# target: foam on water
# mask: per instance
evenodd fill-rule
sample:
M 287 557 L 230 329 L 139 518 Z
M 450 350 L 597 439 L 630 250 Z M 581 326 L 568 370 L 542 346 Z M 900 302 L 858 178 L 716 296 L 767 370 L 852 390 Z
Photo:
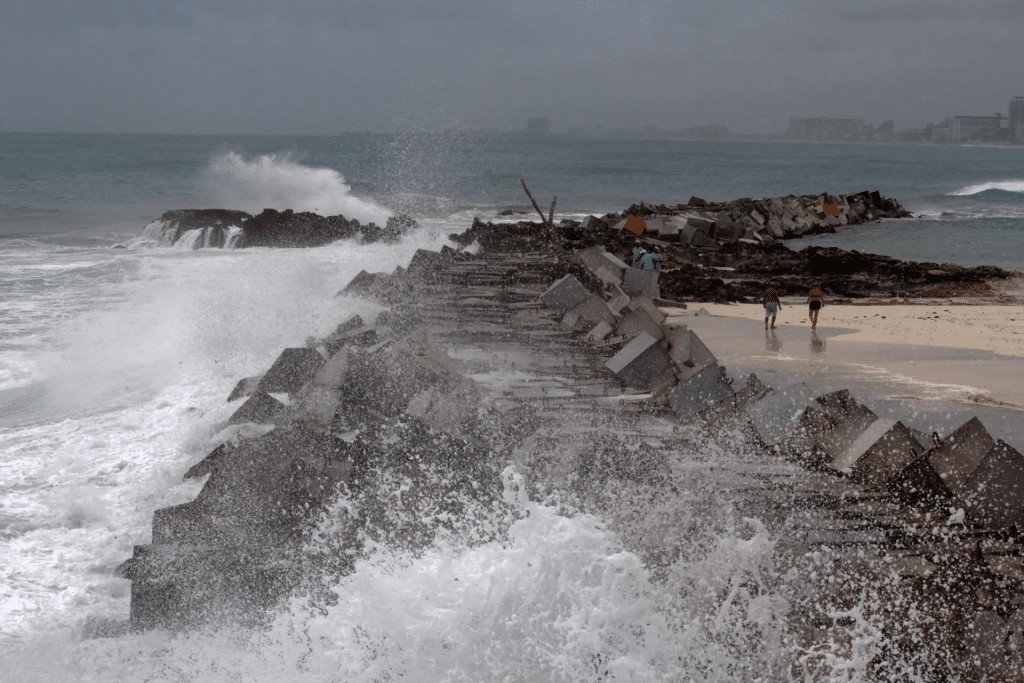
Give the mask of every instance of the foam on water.
M 1006 181 L 997 181 L 981 183 L 969 185 L 958 190 L 948 193 L 952 196 L 966 196 L 973 195 L 990 190 L 1000 190 L 1008 192 L 1024 193 L 1024 180 L 1010 180 Z
M 350 219 L 354 218 L 363 223 L 373 222 L 383 226 L 392 212 L 370 199 L 355 197 L 342 175 L 334 169 L 305 166 L 289 159 L 286 155 L 263 155 L 248 161 L 236 152 L 229 152 L 212 159 L 203 177 L 219 208 L 242 210 L 256 215 L 266 207 L 280 210 L 309 211 L 325 216 L 342 215 Z

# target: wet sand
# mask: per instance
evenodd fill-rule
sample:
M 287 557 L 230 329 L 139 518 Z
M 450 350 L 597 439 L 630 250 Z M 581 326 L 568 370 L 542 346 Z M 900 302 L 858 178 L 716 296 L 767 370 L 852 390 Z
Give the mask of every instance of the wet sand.
M 686 325 L 700 336 L 734 378 L 753 372 L 774 387 L 806 380 L 829 390 L 845 387 L 877 413 L 902 420 L 923 431 L 945 434 L 976 414 L 994 434 L 1024 451 L 1024 310 L 1016 306 L 920 306 L 914 305 L 826 306 L 819 315 L 818 328 L 812 332 L 805 303 L 784 301 L 774 332 L 765 332 L 763 308 L 756 305 L 695 303 L 687 310 L 665 308 L 671 323 Z M 693 315 L 702 308 L 712 315 Z M 920 320 L 938 314 L 940 319 Z

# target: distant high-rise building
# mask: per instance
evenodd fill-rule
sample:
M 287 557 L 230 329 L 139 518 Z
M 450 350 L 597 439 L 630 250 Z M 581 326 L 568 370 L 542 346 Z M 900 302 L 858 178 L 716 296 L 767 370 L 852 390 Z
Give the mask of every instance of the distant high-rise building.
M 527 126 L 527 134 L 531 137 L 547 137 L 550 133 L 550 120 L 547 118 L 534 118 L 532 119 L 528 119 Z
M 1024 123 L 1024 96 L 1015 96 L 1009 103 L 1009 110 L 1008 125 L 1011 133 L 1020 139 L 1024 140 L 1017 131 L 1019 126 Z
M 1003 126 L 1003 118 L 1001 114 L 997 114 L 993 116 L 959 116 L 953 117 L 951 129 L 951 137 L 953 142 L 965 142 L 985 130 L 997 130 Z

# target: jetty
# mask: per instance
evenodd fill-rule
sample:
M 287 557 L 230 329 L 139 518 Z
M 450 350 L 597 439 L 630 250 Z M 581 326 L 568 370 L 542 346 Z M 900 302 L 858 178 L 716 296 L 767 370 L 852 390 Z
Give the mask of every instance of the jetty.
M 313 605 L 342 600 L 329 587 L 351 570 L 366 542 L 428 548 L 438 534 L 472 532 L 481 540 L 502 537 L 493 511 L 513 508 L 503 496 L 505 467 L 527 472 L 531 497 L 560 491 L 580 509 L 607 518 L 659 581 L 678 558 L 685 533 L 698 533 L 701 516 L 736 510 L 776 544 L 776 561 L 802 577 L 790 585 L 786 662 L 764 663 L 763 676 L 816 680 L 867 634 L 882 642 L 869 665 L 877 672 L 911 661 L 927 680 L 1020 680 L 1024 669 L 1024 457 L 974 419 L 948 434 L 923 434 L 906 421 L 876 415 L 847 391 L 822 392 L 811 384 L 769 387 L 754 375 L 734 378 L 684 321 L 692 309 L 664 294 L 660 272 L 633 269 L 599 243 L 583 246 L 571 238 L 581 229 L 617 236 L 622 226 L 598 218 L 563 226 L 568 253 L 551 248 L 537 228 L 479 224 L 457 238 L 460 249 L 418 250 L 408 266 L 389 273 L 362 272 L 338 294 L 377 302 L 386 308 L 373 322 L 353 316 L 326 337 L 284 350 L 264 375 L 241 379 L 226 400 L 239 404 L 228 423 L 240 425 L 237 438 L 221 444 L 184 476 L 208 478 L 195 501 L 154 512 L 152 537 L 118 571 L 132 582 L 130 628 L 184 630 L 223 622 L 259 626 L 289 597 L 305 594 Z M 731 241 L 786 238 L 789 202 L 751 200 L 751 213 L 732 218 Z M 672 514 L 658 534 L 630 534 L 632 510 L 623 490 L 643 491 Z M 664 220 L 657 236 L 698 235 L 689 217 Z M 749 576 L 742 585 L 745 596 L 767 593 L 780 578 Z M 629 215 L 674 215 L 667 207 L 631 207 Z M 859 199 L 823 196 L 823 202 L 856 209 Z M 711 251 L 728 246 L 716 217 Z M 694 485 L 688 491 L 674 485 L 682 478 Z

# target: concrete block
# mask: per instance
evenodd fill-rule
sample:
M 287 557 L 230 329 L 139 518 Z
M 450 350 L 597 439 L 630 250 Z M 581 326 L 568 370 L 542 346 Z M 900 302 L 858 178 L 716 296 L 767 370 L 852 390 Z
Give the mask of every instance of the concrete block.
M 877 417 L 868 407 L 857 405 L 847 417 L 839 422 L 824 436 L 820 445 L 827 455 L 830 462 L 834 463 L 839 460 L 860 434 L 864 432 L 870 425 L 876 421 Z M 835 467 L 836 470 L 842 467 Z
M 717 359 L 703 343 L 696 334 L 684 327 L 670 329 L 666 336 L 666 340 L 668 344 L 668 353 L 677 367 L 681 370 L 685 368 L 694 368 L 698 371 L 708 365 L 717 364 Z
M 615 331 L 616 336 L 631 338 L 641 333 L 645 333 L 658 340 L 664 338 L 664 329 L 655 321 L 642 309 L 638 309 L 627 314 L 623 319 L 619 321 Z
M 254 392 L 262 379 L 262 376 L 254 376 L 240 380 L 227 398 L 227 402 L 232 402 L 240 398 L 248 396 Z
M 591 293 L 573 276 L 568 275 L 556 281 L 541 295 L 540 300 L 547 307 L 558 311 L 563 314 L 586 300 Z
M 605 262 L 605 264 L 615 272 L 619 272 L 620 273 L 630 268 L 628 264 L 624 262 L 611 253 L 605 251 L 600 254 L 601 259 Z
M 747 383 L 737 392 L 714 403 L 700 412 L 700 417 L 709 423 L 713 424 L 737 413 L 749 404 L 761 399 L 770 389 L 760 381 L 755 374 L 751 373 L 748 378 Z
M 612 332 L 613 328 L 608 322 L 601 322 L 588 332 L 585 338 L 589 343 L 599 343 Z
M 631 297 L 629 306 L 630 310 L 644 310 L 656 323 L 661 324 L 665 322 L 667 316 L 654 302 L 652 298 L 642 295 Z
M 808 407 L 814 407 L 815 389 L 802 382 L 768 394 L 755 403 L 749 405 L 744 409 L 762 440 L 769 445 L 778 444 L 799 425 L 800 417 Z
M 915 506 L 929 505 L 939 507 L 948 507 L 947 502 L 951 499 L 952 495 L 948 488 L 933 468 L 927 456 L 923 456 L 916 459 L 895 476 L 890 478 L 887 485 L 890 493 L 904 505 Z
M 564 330 L 571 331 L 576 327 L 577 323 L 581 322 L 581 317 L 579 313 L 575 312 L 575 309 L 570 311 L 566 312 L 560 321 L 560 327 Z
M 630 341 L 614 356 L 606 362 L 605 366 L 625 384 L 643 390 L 647 391 L 671 364 L 671 360 L 659 343 L 657 338 L 645 332 L 641 332 Z
M 764 216 L 756 210 L 751 210 L 750 217 L 759 225 L 764 225 L 766 220 Z
M 285 408 L 284 404 L 266 393 L 259 391 L 248 398 L 228 420 L 229 425 L 249 422 L 260 423 L 269 423 Z
M 896 421 L 877 439 L 870 445 L 852 467 L 853 476 L 858 480 L 878 485 L 885 485 L 925 452 L 911 432 L 902 422 Z M 854 445 L 873 438 L 872 428 L 869 428 Z
M 630 298 L 626 295 L 620 287 L 615 285 L 606 288 L 606 293 L 609 298 L 607 304 L 609 308 L 616 317 L 621 316 L 628 306 L 630 302 Z
M 606 322 L 610 325 L 614 325 L 616 321 L 615 316 L 606 302 L 594 294 L 590 294 L 586 300 L 571 310 L 581 318 L 592 325 L 602 322 Z
M 314 349 L 306 348 L 287 348 L 280 355 L 256 387 L 256 391 L 268 393 L 294 393 L 301 389 L 320 369 L 325 364 L 325 360 L 321 354 Z
M 843 421 L 852 414 L 858 406 L 857 402 L 853 399 L 848 389 L 843 389 L 821 396 L 817 397 L 816 401 L 822 406 L 825 412 L 833 421 L 838 422 Z
M 876 418 L 853 438 L 842 452 L 833 459 L 831 466 L 836 470 L 853 474 L 853 469 L 860 459 L 865 456 L 869 449 L 891 429 L 895 426 L 896 421 L 888 418 Z
M 965 483 L 996 444 L 996 442 L 987 431 L 978 418 L 974 417 L 955 431 L 943 438 L 940 445 L 929 453 L 928 462 L 951 493 L 956 494 L 962 489 Z
M 1019 529 L 1024 527 L 1024 456 L 1003 441 L 999 439 L 996 444 L 955 494 L 956 499 L 965 509 L 969 523 L 992 529 L 1005 529 L 1015 524 Z
M 581 264 L 593 273 L 605 263 L 600 256 L 605 250 L 603 246 L 597 245 L 582 250 L 574 251 L 569 257 L 569 262 L 573 264 Z
M 633 268 L 629 268 L 624 272 L 622 289 L 627 296 L 645 295 L 651 298 L 660 298 L 660 289 L 658 285 L 659 271 L 644 271 Z
M 667 397 L 670 404 L 678 416 L 685 418 L 692 417 L 717 402 L 732 396 L 733 392 L 723 376 L 723 370 L 716 364 L 706 366 L 693 376 L 684 382 L 679 383 L 668 392 Z

